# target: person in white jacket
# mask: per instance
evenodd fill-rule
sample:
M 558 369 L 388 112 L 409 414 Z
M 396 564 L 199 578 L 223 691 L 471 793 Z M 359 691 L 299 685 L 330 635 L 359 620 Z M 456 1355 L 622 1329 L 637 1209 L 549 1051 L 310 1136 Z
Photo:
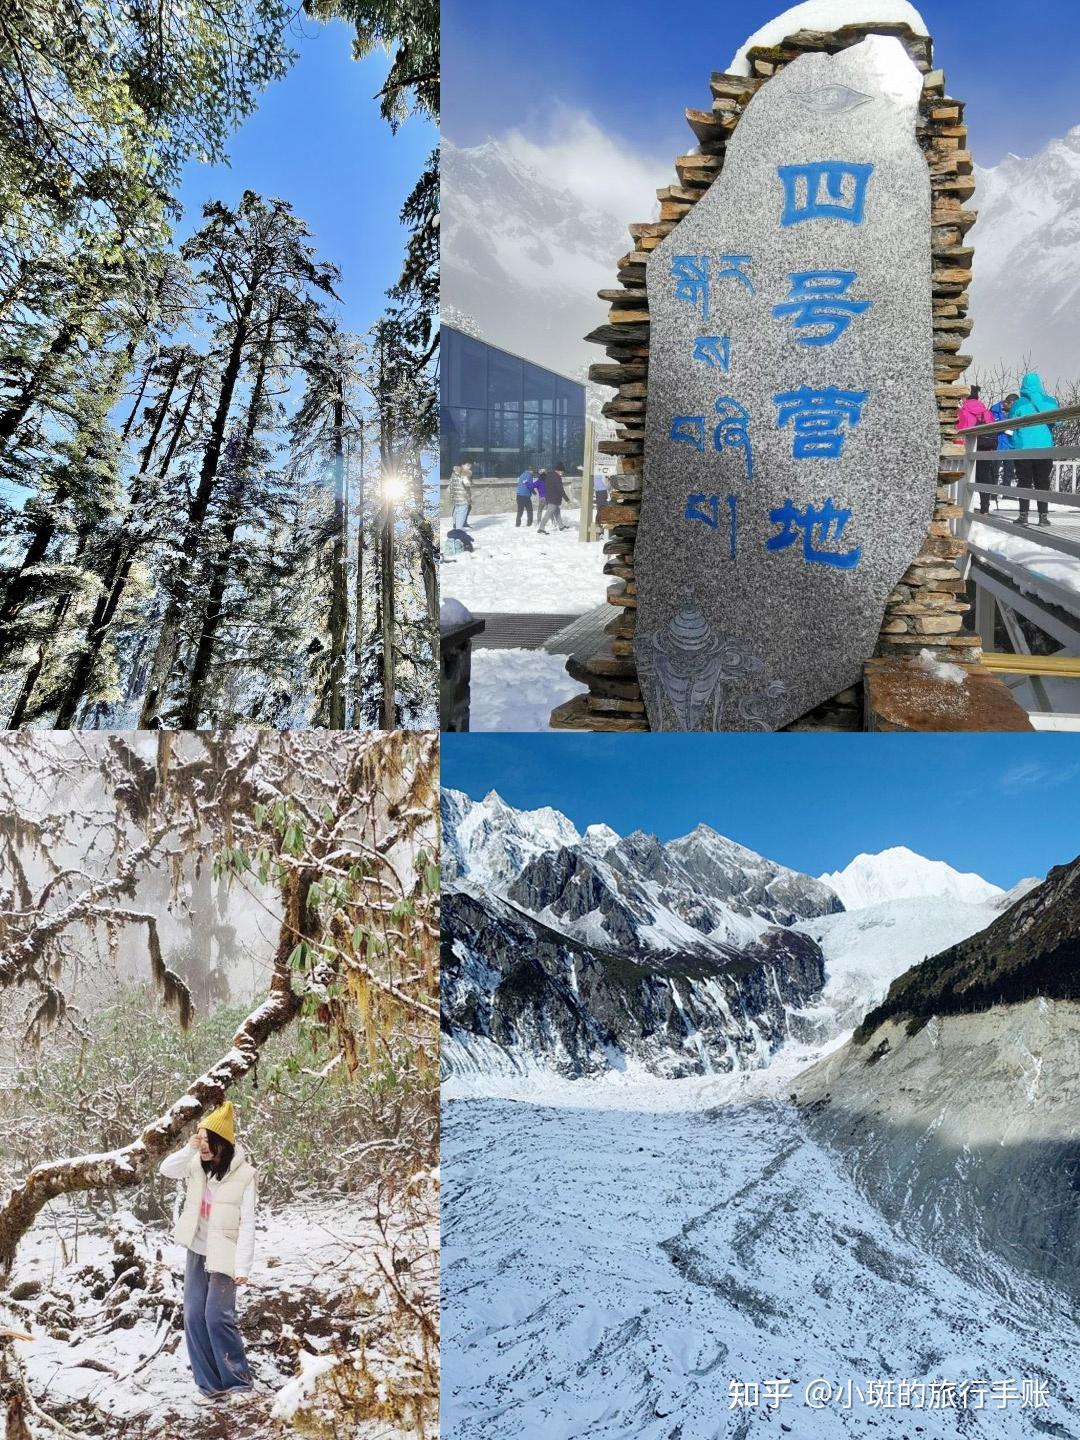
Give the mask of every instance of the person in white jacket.
M 247 1282 L 254 1256 L 256 1173 L 236 1140 L 233 1104 L 227 1101 L 203 1121 L 197 1133 L 183 1149 L 163 1159 L 159 1172 L 167 1178 L 186 1181 L 186 1196 L 173 1234 L 187 1250 L 184 1290 L 184 1328 L 189 1361 L 196 1384 L 204 1396 L 217 1397 L 250 1390 L 253 1383 L 235 1313 L 235 1287 Z

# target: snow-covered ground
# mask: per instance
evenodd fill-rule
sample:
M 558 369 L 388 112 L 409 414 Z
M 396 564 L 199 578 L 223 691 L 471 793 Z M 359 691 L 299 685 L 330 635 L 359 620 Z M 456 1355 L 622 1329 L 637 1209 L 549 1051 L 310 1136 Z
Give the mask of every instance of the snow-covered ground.
M 249 1284 L 237 1290 L 237 1311 L 256 1385 L 254 1394 L 229 1404 L 229 1429 L 223 1432 L 216 1410 L 197 1399 L 181 1331 L 184 1253 L 161 1229 L 149 1228 L 123 1211 L 106 1228 L 88 1227 L 58 1207 L 41 1218 L 21 1244 L 10 1288 L 18 1297 L 22 1285 L 42 1288 L 6 1313 L 36 1338 L 16 1346 L 33 1397 L 48 1411 L 64 1413 L 75 1434 L 101 1434 L 95 1415 L 133 1425 L 132 1433 L 246 1440 L 278 1433 L 271 1414 L 290 1416 L 294 1399 L 301 1398 L 302 1409 L 322 1408 L 312 1393 L 297 1397 L 296 1377 L 318 1357 L 327 1363 L 362 1344 L 372 1370 L 404 1388 L 409 1382 L 410 1358 L 383 1352 L 384 1307 L 378 1257 L 388 1255 L 380 1231 L 356 1202 L 264 1208 L 257 1225 L 256 1260 Z M 395 1426 L 363 1422 L 355 1432 L 355 1440 L 381 1440 L 401 1433 Z M 114 1277 L 125 1270 L 125 1255 L 140 1270 L 132 1289 Z
M 1039 589 L 1039 581 L 1044 580 L 1076 596 L 1076 608 L 1080 611 L 1080 559 L 1039 544 L 1036 538 L 1042 533 L 1037 525 L 1026 527 L 1017 526 L 1007 532 L 976 523 L 972 527 L 969 539 L 971 544 L 1024 568 L 1031 577 L 1031 593 L 1053 599 L 1052 595 Z M 1080 528 L 1075 523 L 1077 510 L 1050 506 L 1051 523 L 1050 533 L 1072 539 L 1080 539 Z M 998 517 L 1011 521 L 1017 512 L 1014 501 L 1009 500 L 1002 507 Z
M 578 541 L 579 510 L 563 507 L 563 522 L 567 529 L 540 535 L 535 526 L 516 528 L 514 514 L 476 515 L 470 521 L 470 530 L 475 546 L 474 552 L 448 556 L 441 562 L 441 595 L 461 601 L 472 613 L 535 613 L 579 615 L 604 603 L 609 578 L 603 575 L 602 543 Z M 444 540 L 451 523 L 443 518 L 440 529 Z
M 706 1080 L 555 1081 L 531 1075 L 449 1082 L 443 1129 L 443 1434 L 450 1440 L 738 1440 L 787 1432 L 800 1440 L 873 1435 L 889 1440 L 977 1436 L 998 1440 L 1079 1433 L 1080 1342 L 1072 1317 L 1057 1296 L 1013 1275 L 1017 1304 L 944 1267 L 884 1221 L 781 1097 L 800 1054 L 760 1072 Z M 1000 1407 L 991 1389 L 978 1413 L 944 1405 L 929 1381 L 1046 1384 L 1050 1408 Z M 791 1381 L 791 1398 L 732 1408 L 731 1382 L 766 1384 Z M 807 1403 L 805 1386 L 827 1381 L 835 1397 L 817 1409 Z M 866 1399 L 877 1380 L 894 1385 L 874 1407 Z M 927 1386 L 901 1401 L 900 1386 L 909 1380 Z
M 472 649 L 470 727 L 472 731 L 548 731 L 551 710 L 574 696 L 586 693 L 584 688 L 565 671 L 566 656 L 550 654 L 542 649 Z

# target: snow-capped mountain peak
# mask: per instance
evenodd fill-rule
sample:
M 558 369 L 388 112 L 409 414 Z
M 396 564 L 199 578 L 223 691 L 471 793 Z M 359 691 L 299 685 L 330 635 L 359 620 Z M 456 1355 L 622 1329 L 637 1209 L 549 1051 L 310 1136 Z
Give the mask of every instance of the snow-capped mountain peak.
M 608 850 L 620 843 L 621 838 L 615 830 L 605 824 L 597 823 L 588 825 L 582 839 L 582 844 L 590 853 L 601 856 Z
M 752 943 L 768 929 L 842 909 L 834 892 L 815 878 L 792 871 L 730 840 L 705 823 L 683 837 L 667 842 L 641 829 L 621 838 L 609 825 L 592 824 L 583 836 L 565 816 L 549 807 L 518 812 L 493 791 L 480 801 L 446 788 L 443 801 L 443 884 L 501 896 L 563 934 L 621 952 L 715 954 Z
M 513 880 L 530 861 L 545 852 L 579 844 L 582 837 L 568 818 L 550 807 L 541 807 L 532 811 L 518 810 L 507 804 L 494 789 L 478 802 L 462 792 L 443 786 L 441 797 L 443 820 L 442 868 L 444 881 L 463 880 L 495 887 Z
M 1080 286 L 1080 125 L 1051 140 L 1035 156 L 1006 155 L 994 168 L 975 167 L 976 192 L 970 204 L 980 215 L 967 240 L 975 249 L 972 286 L 972 352 L 981 370 L 992 369 L 999 361 L 1007 365 L 1006 383 L 1014 384 L 1022 364 L 1037 369 L 1051 389 L 1058 380 L 1072 381 L 1075 350 L 1075 304 Z
M 636 152 L 585 113 L 568 116 L 552 134 L 529 137 L 513 132 L 467 149 L 443 139 L 443 302 L 472 317 L 483 339 L 567 374 L 578 374 L 600 354 L 582 338 L 605 319 L 597 289 L 613 286 L 616 258 L 627 249 L 626 226 L 652 214 L 656 187 L 671 183 L 676 127 L 658 155 Z M 973 330 L 967 349 L 984 379 L 996 382 L 995 369 L 1004 366 L 1003 385 L 1014 387 L 1027 360 L 1050 385 L 1073 380 L 1075 368 L 1075 305 L 1080 292 L 1080 125 L 1076 125 L 1032 155 L 1007 154 L 993 167 L 975 165 L 976 192 L 969 205 L 980 217 L 966 240 L 975 250 L 971 291 Z M 889 20 L 888 6 L 875 3 L 877 21 Z M 707 94 L 708 64 L 703 71 L 702 98 Z
M 971 904 L 985 904 L 1004 894 L 1002 888 L 973 873 L 961 873 L 945 862 L 927 859 L 905 846 L 896 846 L 875 854 L 859 854 L 842 870 L 821 875 L 820 880 L 836 892 L 849 912 L 894 900 L 941 897 Z

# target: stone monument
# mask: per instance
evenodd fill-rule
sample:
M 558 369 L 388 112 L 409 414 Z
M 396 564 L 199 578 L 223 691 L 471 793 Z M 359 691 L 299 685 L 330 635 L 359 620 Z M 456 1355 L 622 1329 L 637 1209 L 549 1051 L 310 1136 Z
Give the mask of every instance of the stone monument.
M 873 34 L 841 52 L 801 54 L 753 96 L 728 144 L 723 170 L 703 198 L 649 256 L 646 273 L 650 342 L 642 506 L 636 536 L 637 619 L 634 647 L 643 698 L 653 730 L 771 730 L 781 728 L 860 679 L 864 662 L 875 653 L 887 599 L 920 551 L 934 508 L 940 446 L 938 407 L 935 396 L 930 174 L 915 132 L 924 79 L 898 38 Z
M 666 379 L 655 349 L 671 326 L 650 313 L 671 307 L 676 279 L 667 260 L 667 300 L 662 285 L 655 295 L 645 284 L 649 257 L 667 242 L 667 256 L 709 256 L 710 297 L 729 307 L 716 313 L 740 321 L 737 305 L 744 296 L 759 303 L 759 326 L 784 326 L 796 352 L 817 356 L 811 367 L 864 343 L 863 321 L 878 320 L 873 300 L 884 303 L 891 293 L 865 290 L 863 260 L 853 249 L 851 265 L 837 259 L 834 268 L 856 274 L 850 284 L 821 272 L 831 265 L 822 250 L 795 251 L 790 270 L 777 274 L 730 264 L 762 290 L 752 298 L 744 283 L 711 267 L 725 268 L 724 256 L 748 256 L 744 215 L 729 215 L 724 233 L 734 238 L 716 251 L 702 246 L 687 227 L 720 182 L 751 109 L 806 57 L 828 59 L 860 46 L 870 35 L 897 39 L 922 79 L 913 137 L 929 173 L 933 391 L 940 441 L 933 507 L 917 552 L 887 597 L 878 633 L 862 658 L 897 663 L 926 651 L 934 660 L 970 665 L 980 659 L 979 636 L 964 626 L 969 607 L 960 565 L 967 546 L 955 531 L 957 483 L 963 478 L 963 448 L 955 441 L 958 404 L 968 395 L 962 378 L 971 358 L 961 352 L 972 320 L 967 315 L 974 250 L 965 241 L 977 214 L 967 207 L 975 188 L 962 101 L 947 93 L 944 72 L 935 68 L 931 37 L 902 18 L 870 19 L 871 6 L 831 32 L 803 28 L 810 20 L 801 6 L 786 14 L 792 31 L 776 40 L 777 25 L 767 37 L 753 36 L 728 71 L 711 74 L 709 107 L 684 112 L 698 144 L 675 159 L 676 180 L 658 189 L 659 218 L 629 225 L 632 247 L 616 263 L 617 284 L 598 293 L 610 306 L 606 320 L 586 338 L 604 348 L 606 360 L 592 365 L 589 379 L 612 390 L 603 414 L 616 424 L 616 438 L 602 441 L 598 450 L 615 460 L 609 500 L 600 517 L 607 537 L 603 547 L 609 614 L 603 640 L 590 654 L 572 653 L 565 667 L 587 689 L 551 714 L 555 729 L 645 731 L 652 726 L 643 692 L 660 684 L 663 714 L 656 723 L 778 725 L 796 707 L 774 687 L 791 683 L 787 676 L 767 673 L 767 656 L 749 643 L 750 632 L 703 609 L 695 577 L 666 582 L 668 640 L 644 653 L 638 666 L 639 614 L 643 631 L 649 623 L 638 610 L 655 566 L 678 568 L 678 555 L 651 543 L 641 550 L 644 505 L 652 500 L 645 482 L 646 424 L 656 421 L 654 395 L 660 404 L 694 392 Z M 733 388 L 734 367 L 741 362 L 733 337 L 712 320 L 695 328 L 687 314 L 685 335 L 694 346 L 683 366 L 712 372 L 714 391 L 667 415 L 667 443 L 702 466 L 704 451 L 696 451 L 697 419 L 702 420 L 702 444 L 711 448 L 718 479 L 683 493 L 684 528 L 717 539 L 717 564 L 743 562 L 745 544 L 791 541 L 763 558 L 798 564 L 803 540 L 801 523 L 819 527 L 814 550 L 830 547 L 821 536 L 828 520 L 833 550 L 858 549 L 873 557 L 876 543 L 861 527 L 875 518 L 851 502 L 855 496 L 805 488 L 778 495 L 781 518 L 754 533 L 739 502 L 757 499 L 759 523 L 764 512 L 761 497 L 750 496 L 749 483 L 758 484 L 769 439 L 769 431 L 785 434 L 791 477 L 802 481 L 804 467 L 841 476 L 854 453 L 847 445 L 872 416 L 869 397 L 852 427 L 848 410 L 840 411 L 844 452 L 830 461 L 794 460 L 797 414 L 782 423 L 779 405 L 766 406 L 755 425 L 767 425 L 766 433 L 748 429 L 755 481 L 746 480 L 736 409 L 722 415 L 713 408 L 718 398 L 728 397 L 744 404 Z M 793 720 L 785 728 L 840 731 L 863 728 L 868 687 L 851 683 Z M 850 302 L 834 319 L 851 321 L 835 340 L 817 347 L 797 343 L 799 338 L 826 338 L 836 326 L 799 327 L 794 319 L 822 311 L 807 303 L 832 300 Z M 781 227 L 774 209 L 771 253 L 781 263 L 789 253 L 781 247 L 816 229 L 828 234 L 836 216 Z M 836 104 L 836 119 L 824 129 L 830 143 L 848 105 L 858 141 L 876 102 L 819 96 L 817 104 Z M 873 222 L 872 206 L 881 171 L 870 172 L 863 192 L 862 226 L 839 220 L 831 229 L 852 236 Z M 831 146 L 803 164 L 804 177 L 792 177 L 796 209 L 807 205 L 805 166 L 845 163 L 845 156 Z M 853 200 L 859 173 L 836 176 L 839 200 L 831 200 L 828 189 L 815 191 L 815 204 Z M 846 153 L 849 165 L 886 164 L 878 145 Z M 679 286 L 688 298 L 703 277 L 680 265 Z M 824 379 L 816 388 L 849 388 L 838 370 L 821 369 Z M 853 578 L 838 567 L 830 578 L 840 598 Z M 687 438 L 671 441 L 671 423 L 677 417 L 694 422 L 677 432 Z M 730 561 L 732 511 L 727 497 L 735 496 L 735 562 Z M 746 670 L 742 694 L 732 680 L 720 691 L 717 684 L 726 673 L 738 678 Z M 774 400 L 784 376 L 769 395 L 760 373 L 756 396 Z M 662 660 L 670 692 L 656 679 L 654 659 Z M 765 180 L 778 186 L 786 204 L 785 180 L 775 172 Z M 700 519 L 684 518 L 691 495 Z M 795 375 L 794 391 L 817 384 Z M 744 489 L 722 482 L 738 478 L 742 459 Z M 748 716 L 730 718 L 746 700 Z M 868 95 L 866 81 L 847 87 Z M 829 186 L 828 171 L 819 172 L 819 185 Z M 911 355 L 903 379 L 912 384 Z M 722 423 L 721 448 L 716 450 L 716 429 Z M 846 541 L 835 543 L 841 520 Z M 894 78 L 880 76 L 888 94 Z M 789 626 L 796 602 L 787 600 Z M 862 301 L 871 301 L 871 309 L 853 310 Z M 661 621 L 650 622 L 653 633 L 664 628 Z M 723 704 L 727 720 L 712 713 Z M 768 593 L 769 606 L 784 598 Z M 679 307 L 691 307 L 692 299 L 679 299 Z

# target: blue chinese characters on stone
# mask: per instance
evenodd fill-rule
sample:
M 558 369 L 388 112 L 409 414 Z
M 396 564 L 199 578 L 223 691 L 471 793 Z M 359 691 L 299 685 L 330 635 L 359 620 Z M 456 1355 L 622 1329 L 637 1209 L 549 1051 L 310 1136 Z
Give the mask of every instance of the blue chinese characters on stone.
M 859 423 L 869 392 L 845 391 L 833 386 L 818 390 L 805 386 L 795 390 L 774 395 L 774 404 L 778 407 L 777 424 L 781 429 L 790 423 L 793 427 L 793 459 L 798 460 L 816 458 L 836 458 L 841 457 L 846 436 L 844 424 L 853 430 Z
M 830 496 L 820 508 L 809 504 L 801 511 L 789 497 L 781 506 L 770 510 L 770 521 L 780 527 L 777 533 L 766 541 L 768 551 L 783 551 L 801 541 L 805 562 L 843 570 L 852 570 L 860 563 L 861 547 L 845 551 L 823 548 L 831 544 L 839 545 L 851 516 L 851 510 L 836 507 Z
M 719 528 L 721 498 L 717 495 L 698 494 L 689 495 L 683 517 L 688 521 L 699 521 L 715 531 Z M 725 498 L 728 511 L 728 542 L 729 558 L 734 560 L 736 556 L 737 530 L 737 496 L 730 495 Z
M 849 163 L 830 161 L 778 166 L 777 172 L 784 189 L 784 208 L 780 223 L 784 229 L 806 221 L 833 218 L 857 225 L 863 223 L 868 183 L 874 169 L 873 163 Z
M 730 339 L 726 336 L 698 336 L 695 341 L 692 359 L 700 361 L 710 368 L 717 368 L 726 373 L 729 369 L 730 357 Z
M 747 482 L 753 479 L 753 460 L 749 429 L 750 415 L 747 409 L 731 397 L 724 396 L 715 401 L 714 409 L 720 420 L 713 431 L 714 447 L 718 452 L 728 449 L 740 449 L 744 455 Z
M 701 306 L 702 319 L 707 322 L 709 318 L 709 255 L 676 255 L 672 257 L 671 272 L 675 283 L 674 292 L 676 299 Z
M 857 278 L 856 272 L 837 270 L 790 272 L 791 289 L 786 301 L 773 307 L 773 315 L 780 319 L 790 318 L 798 344 L 817 347 L 831 345 L 843 335 L 855 317 L 864 313 L 871 307 L 872 301 L 846 298 L 847 293 Z
M 672 420 L 670 434 L 672 441 L 690 444 L 700 453 L 704 454 L 705 444 L 705 425 L 704 418 L 699 416 L 675 416 Z

